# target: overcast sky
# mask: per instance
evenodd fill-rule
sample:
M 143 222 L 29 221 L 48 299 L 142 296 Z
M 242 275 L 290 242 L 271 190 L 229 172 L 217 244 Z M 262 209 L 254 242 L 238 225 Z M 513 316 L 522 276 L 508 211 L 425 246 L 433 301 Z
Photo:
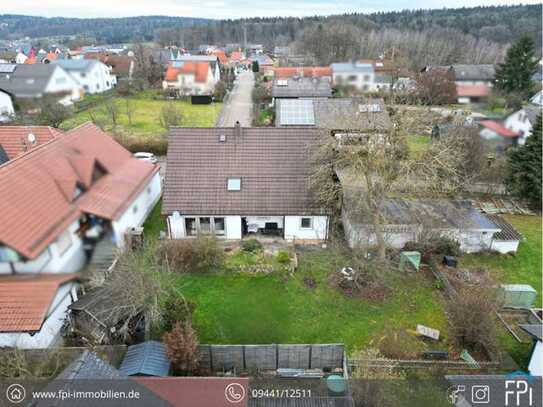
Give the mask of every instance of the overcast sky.
M 325 15 L 349 12 L 360 12 L 369 13 L 377 11 L 387 11 L 418 8 L 442 8 L 471 7 L 481 5 L 538 4 L 541 0 L 527 0 L 521 1 L 507 0 L 335 0 L 177 0 L 21 0 L 0 0 L 0 13 L 33 15 L 50 17 L 54 16 L 77 17 L 115 17 L 149 15 L 183 16 L 213 18 L 231 18 L 265 16 L 292 16 Z

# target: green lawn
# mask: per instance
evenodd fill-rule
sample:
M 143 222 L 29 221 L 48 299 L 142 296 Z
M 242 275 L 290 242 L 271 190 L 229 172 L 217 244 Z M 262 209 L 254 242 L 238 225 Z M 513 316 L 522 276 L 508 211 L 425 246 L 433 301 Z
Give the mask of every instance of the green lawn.
M 166 103 L 175 103 L 180 109 L 183 115 L 182 126 L 191 127 L 213 127 L 221 108 L 221 103 L 214 103 L 207 105 L 192 105 L 190 101 L 178 100 L 172 102 L 161 100 L 154 100 L 150 94 L 145 93 L 139 96 L 129 97 L 115 97 L 114 101 L 118 111 L 118 126 L 117 131 L 122 134 L 140 136 L 157 136 L 166 133 L 159 120 L 161 109 Z M 61 129 L 70 129 L 83 123 L 94 119 L 108 130 L 112 129 L 111 117 L 104 110 L 104 102 L 99 101 L 97 106 L 80 112 L 60 125 Z M 127 111 L 127 102 L 132 114 L 132 123 L 130 123 Z
M 253 275 L 225 271 L 215 274 L 178 276 L 177 287 L 197 306 L 193 318 L 202 343 L 246 344 L 255 343 L 321 343 L 344 342 L 350 350 L 376 343 L 386 332 L 390 334 L 396 330 L 415 330 L 418 323 L 445 331 L 446 321 L 442 308 L 441 297 L 430 282 L 421 275 L 396 273 L 389 279 L 394 293 L 381 304 L 357 298 L 350 298 L 329 285 L 328 276 L 335 271 L 335 266 L 331 264 L 329 253 L 325 250 L 301 254 L 299 268 L 293 277 L 280 272 L 266 275 Z M 317 281 L 317 288 L 308 288 L 302 280 L 309 275 Z M 227 262 L 234 265 L 239 259 Z M 421 351 L 425 346 L 420 340 Z
M 430 143 L 430 135 L 414 135 L 407 138 L 407 143 L 410 153 L 414 156 L 418 156 L 424 152 L 428 147 Z
M 479 266 L 486 267 L 494 276 L 497 281 L 507 284 L 513 284 L 517 283 L 528 284 L 538 291 L 537 303 L 541 306 L 542 300 L 542 295 L 541 291 L 542 283 L 542 259 L 543 255 L 542 246 L 542 219 L 540 216 L 506 215 L 505 217 L 525 238 L 520 244 L 519 249 L 516 256 L 483 255 L 477 254 L 467 255 L 462 258 L 462 264 L 468 266 Z
M 165 218 L 161 214 L 161 206 L 162 200 L 160 200 L 153 209 L 146 220 L 144 224 L 144 233 L 146 238 L 157 239 L 159 236 L 160 231 L 166 231 L 166 227 L 167 229 Z
M 509 256 L 485 255 L 475 254 L 464 256 L 461 265 L 485 267 L 492 273 L 496 280 L 502 283 L 516 283 L 529 284 L 538 291 L 536 307 L 541 307 L 542 301 L 542 228 L 541 224 L 542 218 L 538 216 L 508 215 L 504 217 L 521 232 L 526 239 L 520 243 L 517 255 L 513 257 Z M 526 368 L 530 354 L 531 344 L 517 342 L 504 327 L 500 330 L 499 343 L 513 358 L 522 368 Z

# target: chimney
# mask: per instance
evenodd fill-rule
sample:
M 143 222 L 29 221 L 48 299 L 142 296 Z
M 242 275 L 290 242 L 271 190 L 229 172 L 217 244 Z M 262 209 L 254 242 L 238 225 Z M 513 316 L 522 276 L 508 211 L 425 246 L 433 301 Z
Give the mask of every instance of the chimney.
M 236 121 L 235 124 L 234 131 L 234 135 L 236 139 L 241 139 L 242 131 L 241 126 L 239 121 Z

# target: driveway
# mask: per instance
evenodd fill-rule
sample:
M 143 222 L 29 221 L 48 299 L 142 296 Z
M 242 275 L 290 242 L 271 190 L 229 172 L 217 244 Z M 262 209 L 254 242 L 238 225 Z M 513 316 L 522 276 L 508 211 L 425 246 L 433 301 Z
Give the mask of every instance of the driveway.
M 224 127 L 233 127 L 238 120 L 242 127 L 250 127 L 252 122 L 251 118 L 252 114 L 252 92 L 254 85 L 254 77 L 253 72 L 245 71 L 238 75 L 236 84 L 232 90 L 229 98 L 223 109 L 221 116 L 217 122 L 217 126 Z

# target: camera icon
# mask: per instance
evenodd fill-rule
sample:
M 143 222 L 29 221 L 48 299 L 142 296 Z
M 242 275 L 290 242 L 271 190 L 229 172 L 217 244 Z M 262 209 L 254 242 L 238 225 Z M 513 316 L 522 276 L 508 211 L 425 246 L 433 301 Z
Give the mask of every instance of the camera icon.
M 490 387 L 487 385 L 476 385 L 471 387 L 472 399 L 472 403 L 475 404 L 486 404 L 490 403 Z

